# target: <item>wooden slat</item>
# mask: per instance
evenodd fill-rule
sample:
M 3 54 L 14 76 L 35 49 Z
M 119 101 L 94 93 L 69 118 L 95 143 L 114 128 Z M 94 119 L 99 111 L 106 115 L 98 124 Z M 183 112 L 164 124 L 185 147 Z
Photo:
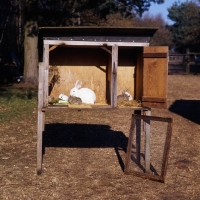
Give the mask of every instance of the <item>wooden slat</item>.
M 165 102 L 161 103 L 163 102 L 142 102 L 142 106 L 147 107 L 155 108 L 162 109 L 166 109 L 167 107 L 167 103 Z
M 154 181 L 158 181 L 159 182 L 164 183 L 164 181 L 162 177 L 153 175 L 151 174 L 143 173 L 135 171 L 127 171 L 129 172 L 125 171 L 125 174 L 132 175 L 142 178 L 147 179 Z
M 113 108 L 109 105 L 104 105 L 100 106 L 102 105 L 96 106 L 97 105 L 92 105 L 91 104 L 92 108 L 86 107 L 69 107 L 66 105 L 50 105 L 47 107 L 42 108 L 42 111 L 46 112 L 51 111 L 56 111 L 60 110 L 64 111 L 65 109 L 65 111 L 72 110 L 89 110 L 87 109 L 93 110 L 97 110 L 101 109 L 113 111 L 111 110 L 132 110 L 133 112 L 138 111 L 140 111 L 141 114 L 141 111 L 147 111 L 150 109 L 146 107 L 127 107 L 119 108 L 117 107 Z
M 48 102 L 49 90 L 49 82 L 48 84 L 49 76 L 49 46 L 50 45 L 46 44 L 44 46 L 43 58 L 44 68 L 44 73 L 43 71 L 44 75 L 43 79 L 44 83 L 44 87 L 43 90 L 44 94 L 43 99 L 44 102 L 43 103 L 44 106 L 48 106 Z
M 108 65 L 106 69 L 107 82 L 106 83 L 106 100 L 111 106 L 111 100 L 112 96 L 111 91 L 111 78 L 112 74 L 111 76 L 112 72 L 112 55 L 109 55 L 108 58 Z
M 49 52 L 55 49 L 56 47 L 57 49 L 57 45 L 55 45 L 49 48 Z
M 152 102 L 166 102 L 167 99 L 166 98 L 156 97 L 151 97 L 143 96 L 142 99 L 142 101 L 149 102 L 147 101 Z
M 40 112 L 43 107 L 44 107 L 43 102 L 43 96 L 44 82 L 43 84 L 44 76 L 44 63 L 39 63 L 39 73 L 38 77 L 39 75 L 38 80 L 38 109 Z
M 164 122 L 172 123 L 173 121 L 173 119 L 172 118 L 160 117 L 155 116 L 141 115 L 134 115 L 133 113 L 132 117 L 135 117 L 137 119 L 150 120 Z
M 113 45 L 122 46 L 126 46 L 131 47 L 129 46 L 136 47 L 134 46 L 140 47 L 149 46 L 149 45 L 148 41 L 147 43 L 143 43 L 137 42 L 139 43 L 134 42 L 130 43 L 131 42 L 96 42 L 80 41 L 68 41 L 62 40 L 64 41 L 60 40 L 44 40 L 44 44 L 55 45 L 62 45 L 79 46 L 115 46 Z
M 111 55 L 112 55 L 112 52 L 108 49 L 105 47 L 101 47 L 101 49 L 105 50 L 107 52 Z
M 167 58 L 167 55 L 169 55 L 165 52 L 161 53 L 163 52 L 155 52 L 153 53 L 143 53 L 143 58 Z

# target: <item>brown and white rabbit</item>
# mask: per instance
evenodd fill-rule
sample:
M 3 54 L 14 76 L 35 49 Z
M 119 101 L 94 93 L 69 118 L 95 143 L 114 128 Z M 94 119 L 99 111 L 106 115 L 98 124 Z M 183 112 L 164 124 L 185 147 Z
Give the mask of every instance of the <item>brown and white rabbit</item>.
M 69 104 L 82 104 L 82 102 L 81 98 L 73 96 L 69 96 L 68 100 Z
M 123 93 L 117 96 L 117 101 L 129 101 L 129 96 L 124 93 L 126 92 L 121 92 Z
M 128 95 L 129 101 L 133 100 L 133 98 L 131 94 L 126 91 L 124 93 L 127 97 Z

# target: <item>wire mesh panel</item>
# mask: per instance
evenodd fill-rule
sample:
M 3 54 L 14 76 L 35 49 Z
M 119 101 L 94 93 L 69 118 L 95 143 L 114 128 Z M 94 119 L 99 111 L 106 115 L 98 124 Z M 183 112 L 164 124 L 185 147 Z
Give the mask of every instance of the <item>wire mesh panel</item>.
M 164 182 L 165 180 L 168 159 L 172 130 L 172 118 L 166 118 L 150 116 L 140 115 L 133 115 L 132 118 L 129 138 L 126 156 L 125 164 L 125 168 L 124 172 L 127 174 L 131 174 L 145 178 L 157 181 Z

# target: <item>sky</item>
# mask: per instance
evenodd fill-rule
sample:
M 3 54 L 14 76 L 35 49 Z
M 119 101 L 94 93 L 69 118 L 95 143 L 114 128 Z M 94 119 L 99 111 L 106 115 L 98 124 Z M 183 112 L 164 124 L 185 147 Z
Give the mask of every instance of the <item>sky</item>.
M 176 1 L 178 2 L 178 0 L 169 0 L 165 0 L 165 3 L 161 4 L 157 4 L 151 3 L 151 6 L 148 12 L 153 15 L 161 14 L 164 20 L 170 25 L 173 23 L 167 16 L 168 14 L 167 8 L 170 8 L 174 3 Z M 180 3 L 186 2 L 188 0 L 179 0 Z

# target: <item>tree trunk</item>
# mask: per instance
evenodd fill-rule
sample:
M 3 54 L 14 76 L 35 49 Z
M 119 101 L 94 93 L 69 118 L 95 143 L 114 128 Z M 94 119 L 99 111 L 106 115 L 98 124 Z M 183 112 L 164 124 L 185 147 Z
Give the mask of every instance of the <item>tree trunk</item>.
M 31 84 L 34 85 L 38 83 L 38 68 L 37 70 L 38 62 L 38 26 L 36 21 L 27 21 L 25 25 L 25 29 L 24 48 L 24 73 L 23 82 L 27 84 Z

